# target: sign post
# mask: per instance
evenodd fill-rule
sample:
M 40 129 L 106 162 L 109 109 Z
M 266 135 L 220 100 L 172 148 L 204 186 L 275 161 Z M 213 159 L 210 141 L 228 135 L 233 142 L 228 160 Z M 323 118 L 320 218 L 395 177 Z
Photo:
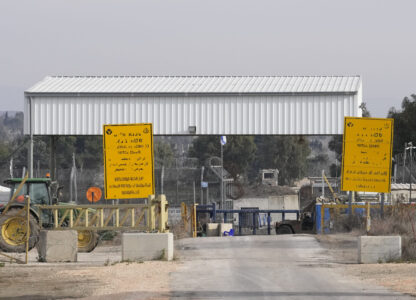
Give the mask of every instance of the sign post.
M 345 117 L 344 122 L 343 154 L 341 187 L 343 191 L 359 191 L 385 193 L 389 193 L 391 186 L 391 163 L 393 135 L 393 119 L 362 118 L 350 117 Z
M 111 199 L 147 198 L 154 193 L 154 170 L 153 137 L 152 124 L 105 125 L 103 129 L 104 168 L 105 194 L 105 199 Z

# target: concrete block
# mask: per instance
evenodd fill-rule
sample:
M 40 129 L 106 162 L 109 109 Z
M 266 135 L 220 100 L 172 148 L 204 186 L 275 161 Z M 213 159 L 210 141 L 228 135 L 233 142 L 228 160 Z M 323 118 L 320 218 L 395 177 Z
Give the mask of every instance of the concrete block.
M 206 230 L 206 234 L 208 237 L 213 236 L 218 236 L 219 234 L 218 232 L 219 228 L 219 224 L 217 223 L 207 223 Z
M 220 223 L 219 226 L 219 236 L 224 236 L 224 231 L 225 231 L 229 232 L 231 228 L 232 229 L 233 228 L 233 224 L 231 223 Z
M 173 259 L 174 250 L 173 235 L 172 233 L 123 233 L 122 238 L 122 260 L 131 260 L 133 261 L 142 260 L 146 261 L 151 260 L 165 259 L 169 261 Z
M 384 262 L 401 258 L 401 236 L 362 236 L 358 238 L 358 263 L 373 263 Z
M 40 232 L 39 241 L 37 245 L 39 260 L 45 262 L 77 262 L 77 255 L 78 251 L 77 247 L 78 239 L 78 234 L 76 230 L 41 230 Z

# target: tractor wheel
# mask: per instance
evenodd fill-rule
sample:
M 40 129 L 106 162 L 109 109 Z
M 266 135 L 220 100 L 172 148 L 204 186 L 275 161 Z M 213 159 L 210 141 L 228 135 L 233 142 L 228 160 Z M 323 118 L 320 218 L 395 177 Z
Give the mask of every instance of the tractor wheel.
M 7 213 L 0 218 L 0 226 L 1 230 L 0 239 L 0 247 L 3 251 L 8 252 L 25 252 L 26 248 L 27 226 L 27 218 L 23 212 L 20 215 L 21 209 L 11 208 Z M 29 250 L 36 246 L 39 239 L 39 230 L 40 230 L 38 222 L 34 216 L 30 213 L 29 225 L 30 223 L 29 232 L 30 233 L 29 240 Z
M 290 226 L 286 225 L 282 225 L 276 228 L 276 234 L 280 235 L 281 234 L 293 234 L 293 232 Z
M 94 250 L 98 243 L 98 236 L 97 232 L 89 230 L 78 230 L 78 252 L 90 252 Z

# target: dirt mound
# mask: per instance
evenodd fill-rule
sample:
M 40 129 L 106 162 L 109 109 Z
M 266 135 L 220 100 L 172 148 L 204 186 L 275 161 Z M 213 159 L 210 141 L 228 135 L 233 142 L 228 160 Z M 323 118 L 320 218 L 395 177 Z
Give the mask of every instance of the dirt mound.
M 298 193 L 291 188 L 287 186 L 279 186 L 259 185 L 253 185 L 245 187 L 244 188 L 244 197 L 257 197 L 276 196 L 291 195 L 295 195 Z

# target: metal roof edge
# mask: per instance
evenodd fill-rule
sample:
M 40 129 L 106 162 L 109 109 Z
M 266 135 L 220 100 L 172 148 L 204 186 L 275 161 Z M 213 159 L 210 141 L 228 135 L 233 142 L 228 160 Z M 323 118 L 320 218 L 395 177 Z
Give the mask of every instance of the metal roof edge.
M 185 97 L 192 96 L 289 96 L 300 95 L 304 96 L 313 95 L 356 95 L 359 91 L 328 91 L 306 92 L 224 92 L 220 93 L 216 92 L 198 92 L 192 93 L 176 92 L 165 92 L 167 93 L 159 92 L 152 93 L 148 92 L 140 93 L 136 92 L 132 93 L 126 92 L 29 92 L 25 91 L 24 93 L 25 97 L 31 97 L 40 96 L 45 97 L 68 96 L 101 96 L 110 97 L 119 96 L 142 97 L 175 96 L 181 96 Z

